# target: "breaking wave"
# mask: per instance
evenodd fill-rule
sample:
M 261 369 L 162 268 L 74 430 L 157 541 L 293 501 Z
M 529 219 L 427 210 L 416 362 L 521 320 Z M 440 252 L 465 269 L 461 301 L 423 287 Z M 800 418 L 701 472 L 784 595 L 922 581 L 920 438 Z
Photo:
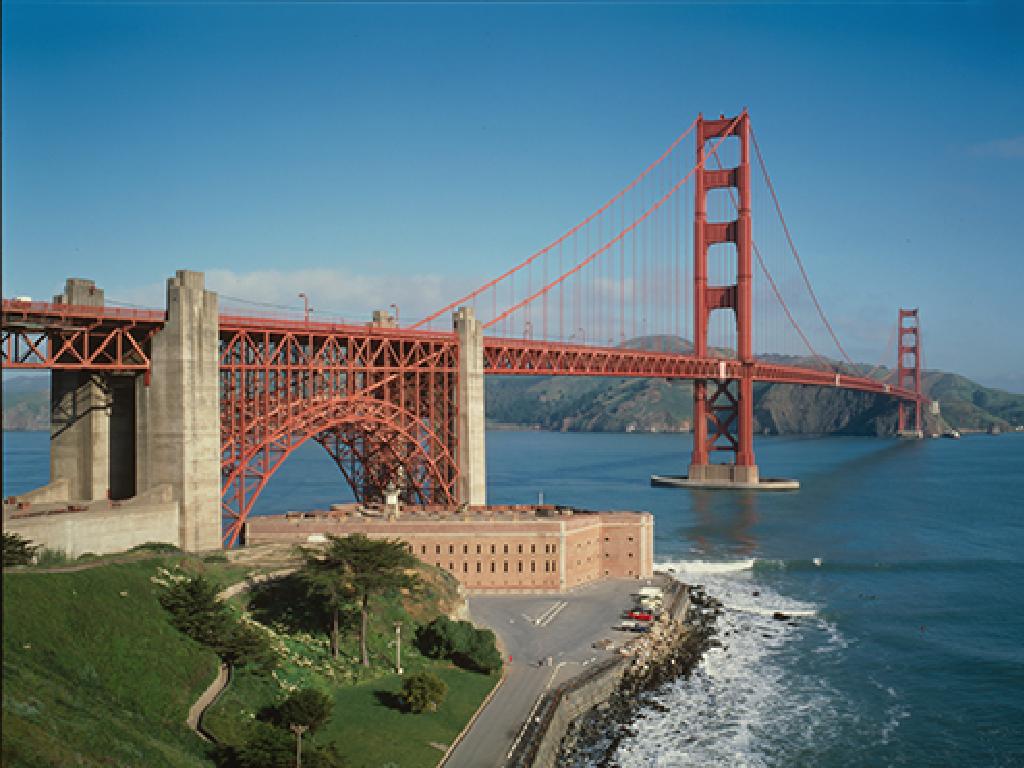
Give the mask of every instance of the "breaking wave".
M 838 747 L 841 726 L 859 718 L 852 702 L 832 685 L 824 673 L 805 663 L 808 651 L 840 652 L 849 644 L 835 625 L 820 616 L 819 605 L 785 596 L 757 578 L 759 560 L 691 561 L 661 563 L 656 567 L 686 582 L 696 573 L 708 594 L 723 602 L 723 612 L 717 622 L 719 647 L 710 648 L 690 678 L 676 680 L 657 694 L 652 705 L 642 709 L 615 753 L 614 763 L 625 768 L 655 768 L 685 766 L 773 766 L 814 764 L 814 756 Z M 886 739 L 899 724 L 899 718 L 888 718 Z

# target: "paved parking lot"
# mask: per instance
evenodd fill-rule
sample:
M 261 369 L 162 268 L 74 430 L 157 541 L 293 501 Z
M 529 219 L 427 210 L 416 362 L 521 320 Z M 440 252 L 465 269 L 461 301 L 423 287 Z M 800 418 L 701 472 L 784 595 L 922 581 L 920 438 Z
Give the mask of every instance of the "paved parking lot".
M 602 638 L 614 638 L 618 644 L 631 635 L 614 630 L 623 610 L 631 605 L 632 595 L 647 582 L 621 578 L 584 586 L 566 594 L 470 597 L 468 604 L 472 621 L 495 630 L 505 650 L 507 669 L 506 681 L 445 765 L 451 768 L 493 768 L 504 765 L 506 755 L 537 700 L 546 688 L 575 676 L 585 665 L 609 656 L 612 652 L 591 648 L 593 643 Z M 550 667 L 545 662 L 549 656 L 553 662 Z

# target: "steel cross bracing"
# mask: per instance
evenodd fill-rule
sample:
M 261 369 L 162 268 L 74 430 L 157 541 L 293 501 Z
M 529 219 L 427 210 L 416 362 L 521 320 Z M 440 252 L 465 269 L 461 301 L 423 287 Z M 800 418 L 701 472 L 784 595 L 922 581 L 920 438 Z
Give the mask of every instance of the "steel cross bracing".
M 2 335 L 0 339 L 4 368 L 39 369 L 71 369 L 104 371 L 149 372 L 149 340 L 164 323 L 164 312 L 148 310 L 126 310 L 104 306 L 94 307 L 4 300 Z

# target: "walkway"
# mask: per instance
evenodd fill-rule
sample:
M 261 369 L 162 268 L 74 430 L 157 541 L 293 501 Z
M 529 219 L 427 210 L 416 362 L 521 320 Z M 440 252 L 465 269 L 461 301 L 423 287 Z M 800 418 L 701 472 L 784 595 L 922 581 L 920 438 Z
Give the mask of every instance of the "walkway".
M 620 642 L 630 636 L 612 630 L 631 601 L 630 595 L 642 584 L 631 578 L 588 585 L 566 594 L 489 596 L 470 597 L 468 604 L 473 622 L 493 628 L 512 659 L 506 670 L 506 680 L 445 763 L 445 768 L 496 768 L 503 766 L 515 740 L 541 694 L 549 687 L 575 676 L 585 665 L 609 656 L 611 652 L 593 649 L 593 643 L 602 638 L 611 638 Z M 545 663 L 548 657 L 553 661 L 550 667 Z

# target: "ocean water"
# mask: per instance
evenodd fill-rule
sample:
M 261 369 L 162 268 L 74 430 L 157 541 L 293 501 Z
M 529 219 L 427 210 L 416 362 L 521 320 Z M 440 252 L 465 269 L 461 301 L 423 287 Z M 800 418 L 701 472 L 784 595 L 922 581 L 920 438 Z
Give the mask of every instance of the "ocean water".
M 650 488 L 649 474 L 682 472 L 689 454 L 689 436 L 489 432 L 488 439 L 489 498 L 495 502 L 545 501 L 601 509 L 646 509 L 656 514 L 656 561 L 686 581 L 702 584 L 727 606 L 720 625 L 721 648 L 711 649 L 691 678 L 675 682 L 657 695 L 669 711 L 644 710 L 614 757 L 620 766 L 1024 766 L 1024 435 L 969 436 L 959 440 L 904 441 L 863 438 L 762 438 L 756 446 L 763 475 L 799 477 L 803 489 L 792 493 L 703 492 Z M 293 456 L 275 476 L 256 506 L 257 514 L 316 508 L 350 497 L 332 461 L 312 443 Z M 48 469 L 46 434 L 4 434 L 4 496 L 45 483 Z M 772 617 L 777 610 L 792 617 L 786 622 Z

